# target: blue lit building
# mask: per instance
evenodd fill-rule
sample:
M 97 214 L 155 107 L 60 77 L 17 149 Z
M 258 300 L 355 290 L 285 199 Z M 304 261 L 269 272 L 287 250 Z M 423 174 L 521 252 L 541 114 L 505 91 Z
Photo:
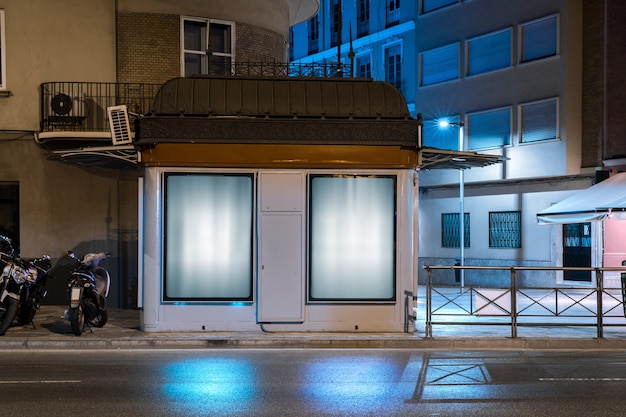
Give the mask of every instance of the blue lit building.
M 406 98 L 412 114 L 423 115 L 423 146 L 503 155 L 509 159 L 504 163 L 464 172 L 464 264 L 469 265 L 611 266 L 616 258 L 626 259 L 626 245 L 605 249 L 603 238 L 606 228 L 624 229 L 623 222 L 591 222 L 544 225 L 538 224 L 536 213 L 597 182 L 624 169 L 626 151 L 619 114 L 625 109 L 624 102 L 609 85 L 623 85 L 624 79 L 619 70 L 625 46 L 620 22 L 626 11 L 622 1 L 541 0 L 323 0 L 318 15 L 291 29 L 292 61 L 354 63 L 354 76 L 387 81 L 396 86 Z M 460 255 L 459 172 L 451 170 L 424 170 L 419 173 L 419 265 L 452 265 Z M 593 274 L 547 273 L 521 275 L 521 285 L 542 286 L 565 282 L 581 285 L 596 285 Z M 478 285 L 507 284 L 500 275 L 466 273 L 466 283 Z M 435 277 L 439 282 L 454 283 L 454 277 L 447 273 Z M 454 123 L 444 130 L 437 123 L 443 119 Z M 604 275 L 610 281 L 619 277 Z M 459 126 L 463 133 L 459 141 Z

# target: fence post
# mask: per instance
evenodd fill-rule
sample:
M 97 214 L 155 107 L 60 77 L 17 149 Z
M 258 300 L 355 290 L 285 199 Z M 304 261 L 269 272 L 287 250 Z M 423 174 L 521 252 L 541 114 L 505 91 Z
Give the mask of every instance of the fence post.
M 516 277 L 516 272 L 515 267 L 511 267 L 511 313 L 510 311 L 511 317 L 511 337 L 516 339 L 517 335 L 517 300 Z
M 425 268 L 427 272 L 428 280 L 426 291 L 426 311 L 425 328 L 426 338 L 432 338 L 432 325 L 431 321 L 432 319 L 431 315 L 432 305 L 432 271 L 428 265 Z
M 603 338 L 603 306 L 602 302 L 603 298 L 603 276 L 602 272 L 599 268 L 595 268 L 596 276 L 597 305 L 596 307 L 597 323 L 597 338 Z

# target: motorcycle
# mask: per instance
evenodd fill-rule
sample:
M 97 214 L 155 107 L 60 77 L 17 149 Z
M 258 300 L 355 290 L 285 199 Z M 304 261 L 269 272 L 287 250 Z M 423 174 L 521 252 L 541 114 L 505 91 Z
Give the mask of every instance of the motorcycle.
M 106 309 L 106 299 L 108 295 L 110 286 L 110 277 L 108 271 L 99 264 L 109 256 L 103 252 L 97 253 L 87 253 L 81 261 L 73 252 L 67 251 L 68 257 L 77 263 L 72 271 L 68 283 L 68 293 L 70 300 L 69 308 L 66 313 L 66 318 L 70 321 L 72 332 L 79 337 L 83 333 L 85 326 L 102 328 L 108 320 L 108 313 Z
M 0 335 L 4 335 L 15 319 L 21 325 L 32 323 L 35 315 L 39 309 L 41 301 L 47 294 L 45 287 L 51 266 L 50 256 L 45 255 L 40 258 L 28 259 L 22 259 L 15 253 L 11 239 L 4 235 L 0 235 L 0 241 L 3 246 L 7 246 L 8 250 L 0 251 L 0 259 L 5 265 L 0 276 Z

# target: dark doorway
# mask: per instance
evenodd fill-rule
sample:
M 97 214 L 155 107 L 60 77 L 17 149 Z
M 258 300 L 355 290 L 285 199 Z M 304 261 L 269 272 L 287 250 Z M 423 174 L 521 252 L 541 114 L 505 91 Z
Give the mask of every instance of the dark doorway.
M 576 223 L 572 224 L 563 224 L 563 267 L 591 267 L 591 223 Z M 564 273 L 564 280 L 591 282 L 591 271 L 566 271 Z
M 7 236 L 12 239 L 13 247 L 19 250 L 19 223 L 19 184 L 11 182 L 0 182 L 0 234 Z

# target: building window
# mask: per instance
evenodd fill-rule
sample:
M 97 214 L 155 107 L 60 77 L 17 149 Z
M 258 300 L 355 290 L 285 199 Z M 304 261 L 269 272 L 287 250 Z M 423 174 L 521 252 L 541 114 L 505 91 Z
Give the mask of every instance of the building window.
M 554 15 L 549 17 L 537 20 L 520 25 L 520 62 L 529 62 L 557 55 L 558 53 L 558 16 Z
M 249 174 L 207 174 L 167 173 L 165 177 L 164 232 L 164 264 L 163 268 L 164 284 L 163 300 L 167 302 L 214 301 L 252 301 L 253 297 L 253 176 Z
M 386 26 L 388 27 L 396 25 L 400 22 L 400 0 L 387 0 Z
M 0 90 L 6 89 L 6 72 L 5 67 L 6 69 L 5 46 L 5 29 L 4 10 L 0 9 Z
M 330 27 L 331 47 L 336 46 L 341 42 L 341 32 L 341 12 L 338 0 L 332 0 L 331 13 L 331 23 Z
M 369 34 L 370 7 L 370 0 L 357 0 L 357 38 L 360 37 L 365 36 Z
M 467 62 L 466 75 L 476 75 L 512 66 L 512 29 L 507 29 L 502 31 L 497 32 L 474 38 L 467 41 Z
M 310 180 L 310 218 L 309 301 L 314 302 L 382 302 L 395 300 L 396 214 L 396 176 L 353 176 L 311 175 Z
M 558 100 L 554 98 L 520 105 L 520 124 L 521 128 L 520 135 L 520 143 L 527 143 L 557 139 L 558 125 Z
M 452 5 L 458 4 L 461 0 L 421 0 L 421 13 L 423 14 L 435 11 L 446 7 Z
M 504 108 L 474 113 L 468 115 L 467 124 L 467 141 L 469 150 L 473 150 L 491 148 L 506 146 L 511 144 L 511 107 Z
M 506 211 L 502 212 L 489 212 L 489 248 L 522 248 L 521 235 L 522 235 L 521 230 L 522 224 L 520 211 Z
M 420 53 L 420 73 L 421 77 L 420 82 L 420 86 L 426 86 L 457 79 L 459 78 L 459 42 Z
M 319 19 L 317 14 L 315 16 L 308 20 L 307 27 L 308 25 L 308 54 L 314 54 L 319 52 Z
M 222 21 L 197 18 L 182 18 L 183 30 L 183 75 L 188 76 L 196 74 L 231 74 L 235 57 L 234 52 L 235 28 L 234 23 Z
M 372 78 L 371 67 L 371 54 L 366 54 L 362 55 L 356 57 L 356 61 L 357 77 L 362 78 Z
M 442 248 L 459 248 L 460 236 L 460 213 L 442 213 L 441 223 L 442 231 Z M 464 247 L 470 247 L 470 213 L 464 213 Z
M 400 89 L 402 84 L 401 61 L 401 44 L 396 44 L 385 49 L 386 78 L 385 81 L 391 84 L 398 89 Z

